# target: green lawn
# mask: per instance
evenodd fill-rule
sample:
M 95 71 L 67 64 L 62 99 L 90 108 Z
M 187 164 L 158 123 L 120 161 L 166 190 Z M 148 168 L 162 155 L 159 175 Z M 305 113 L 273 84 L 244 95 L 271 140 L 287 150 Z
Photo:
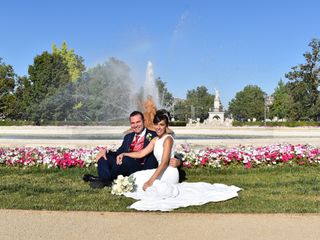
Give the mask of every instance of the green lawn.
M 291 213 L 320 212 L 320 186 L 319 167 L 295 166 L 297 167 L 282 167 L 253 169 L 231 168 L 222 170 L 206 168 L 190 169 L 185 169 L 187 174 L 187 182 L 202 181 L 217 183 L 233 184 L 245 189 L 239 193 L 239 197 L 225 202 L 209 203 L 202 206 L 183 208 L 174 211 L 177 212 L 239 213 Z M 130 211 L 126 207 L 135 201 L 134 200 L 112 195 L 109 189 L 95 190 L 82 181 L 82 175 L 86 173 L 95 173 L 95 168 L 83 169 L 46 169 L 31 167 L 25 169 L 0 166 L 0 209 L 31 209 L 64 210 L 103 211 Z

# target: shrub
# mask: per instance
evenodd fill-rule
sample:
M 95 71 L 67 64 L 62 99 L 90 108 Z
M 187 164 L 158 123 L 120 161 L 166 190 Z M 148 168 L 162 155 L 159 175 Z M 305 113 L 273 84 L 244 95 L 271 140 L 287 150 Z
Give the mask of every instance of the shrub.
M 3 120 L 5 121 L 0 121 L 0 126 L 23 126 L 34 125 L 34 122 L 30 121 L 20 121 L 22 120 L 17 121 L 7 120 Z
M 175 122 L 170 122 L 170 124 L 168 125 L 173 126 L 186 126 L 187 122 L 185 121 L 173 121 Z
M 312 127 L 316 127 L 320 126 L 320 122 L 301 121 L 293 121 L 289 122 L 268 122 L 267 121 L 266 126 L 271 127 L 306 127 L 310 126 Z M 264 122 L 259 121 L 255 122 L 247 122 L 233 121 L 232 126 L 264 126 Z

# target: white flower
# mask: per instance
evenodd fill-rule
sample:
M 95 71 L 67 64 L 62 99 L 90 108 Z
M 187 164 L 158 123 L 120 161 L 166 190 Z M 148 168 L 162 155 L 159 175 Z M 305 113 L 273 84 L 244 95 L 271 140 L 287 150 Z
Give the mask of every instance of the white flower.
M 124 177 L 123 175 L 119 175 L 117 179 L 117 180 L 121 181 L 125 178 Z
M 122 195 L 126 192 L 130 192 L 134 190 L 135 188 L 135 180 L 133 176 L 132 175 L 128 177 L 127 176 L 125 177 L 121 175 L 119 175 L 113 182 L 111 193 L 114 195 Z
M 147 140 L 150 141 L 151 141 L 153 137 L 151 133 L 148 133 L 146 136 Z

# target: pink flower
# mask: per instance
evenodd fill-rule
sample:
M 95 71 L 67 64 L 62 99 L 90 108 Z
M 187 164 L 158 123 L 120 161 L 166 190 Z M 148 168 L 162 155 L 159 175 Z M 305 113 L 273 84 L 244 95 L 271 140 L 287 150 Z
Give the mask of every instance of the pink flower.
M 201 160 L 201 165 L 206 165 L 208 161 L 208 159 L 209 158 L 205 157 Z
M 250 169 L 252 167 L 251 162 L 252 161 L 248 161 L 245 165 L 246 170 L 247 169 Z

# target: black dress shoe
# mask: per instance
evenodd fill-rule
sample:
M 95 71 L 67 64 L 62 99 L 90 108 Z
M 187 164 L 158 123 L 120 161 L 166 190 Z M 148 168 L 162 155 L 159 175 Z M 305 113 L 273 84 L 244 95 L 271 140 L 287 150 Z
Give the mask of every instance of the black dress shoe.
M 105 187 L 111 187 L 112 185 L 112 181 L 109 180 L 97 179 L 89 182 L 91 183 L 89 184 L 91 188 L 96 189 L 101 189 Z
M 82 179 L 86 182 L 97 181 L 95 180 L 99 180 L 101 179 L 97 176 L 96 176 L 89 174 L 85 174 Z

